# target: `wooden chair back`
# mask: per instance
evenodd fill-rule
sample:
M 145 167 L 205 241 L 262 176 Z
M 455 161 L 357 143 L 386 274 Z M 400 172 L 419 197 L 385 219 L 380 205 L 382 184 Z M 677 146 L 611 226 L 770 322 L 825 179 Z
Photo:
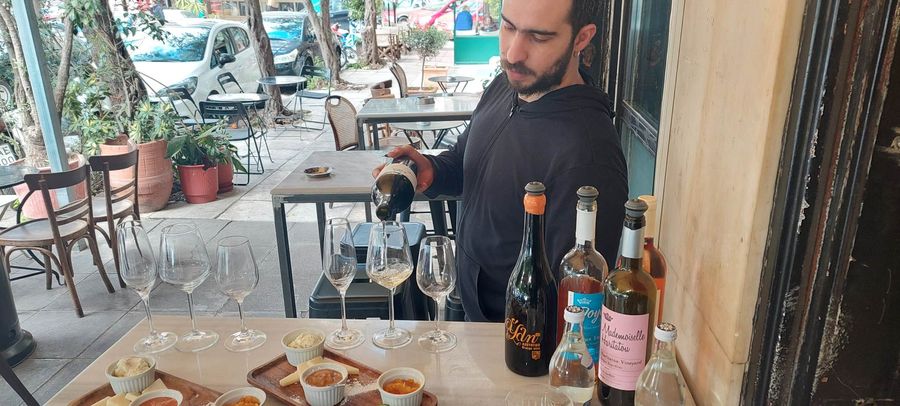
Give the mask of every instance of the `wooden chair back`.
M 356 149 L 359 147 L 356 122 L 357 113 L 355 108 L 349 100 L 340 96 L 331 96 L 326 99 L 325 107 L 333 132 L 336 150 L 340 151 L 352 149 Z
M 390 66 L 390 70 L 393 75 L 397 80 L 401 98 L 408 97 L 408 86 L 407 77 L 402 67 L 397 62 L 392 62 Z
M 84 198 L 74 200 L 59 208 L 54 208 L 50 191 L 74 187 L 84 183 L 86 190 L 90 191 L 90 167 L 86 164 L 75 169 L 63 172 L 30 174 L 24 176 L 25 182 L 31 191 L 40 191 L 43 198 L 54 238 L 54 243 L 62 244 L 58 227 L 80 220 L 86 220 L 88 225 L 94 224 L 91 198 L 88 192 Z
M 138 191 L 138 164 L 139 152 L 137 148 L 133 148 L 132 150 L 126 153 L 117 155 L 99 155 L 90 157 L 89 162 L 92 172 L 102 172 L 104 188 L 104 195 L 107 212 L 107 219 L 111 230 L 113 230 L 112 222 L 113 220 L 112 216 L 113 212 L 112 205 L 127 199 L 132 199 L 135 216 L 139 218 Z M 130 170 L 131 174 L 131 179 L 127 182 L 113 188 L 111 184 L 111 171 L 126 170 Z

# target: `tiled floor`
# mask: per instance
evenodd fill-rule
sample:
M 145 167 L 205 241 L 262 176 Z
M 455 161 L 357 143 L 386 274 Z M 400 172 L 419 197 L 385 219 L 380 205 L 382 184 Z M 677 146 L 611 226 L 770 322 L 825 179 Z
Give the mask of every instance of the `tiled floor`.
M 40 276 L 12 282 L 12 288 L 22 327 L 32 333 L 37 344 L 35 352 L 14 370 L 41 404 L 45 402 L 92 362 L 101 353 L 145 317 L 144 308 L 134 291 L 118 288 L 110 249 L 102 242 L 100 248 L 105 268 L 116 289 L 114 293 L 108 293 L 86 250 L 73 257 L 76 286 L 86 317 L 77 319 L 67 288 L 54 283 L 52 290 L 44 290 L 44 278 Z M 157 241 L 163 227 L 178 222 L 196 223 L 209 248 L 214 250 L 216 241 L 224 236 L 243 235 L 250 239 L 260 270 L 259 287 L 243 302 L 246 316 L 283 317 L 281 287 L 269 192 L 304 160 L 312 150 L 333 150 L 333 139 L 329 128 L 317 132 L 279 128 L 270 132 L 269 143 L 275 163 L 266 162 L 266 174 L 252 177 L 249 186 L 236 186 L 232 192 L 220 195 L 217 201 L 201 205 L 192 205 L 182 202 L 169 205 L 166 209 L 143 216 L 152 241 Z M 314 209 L 312 205 L 293 205 L 288 211 L 289 235 L 292 246 L 297 306 L 305 306 L 317 276 L 321 272 Z M 237 307 L 219 292 L 211 277 L 194 292 L 195 314 L 236 317 Z M 153 312 L 187 314 L 187 301 L 184 293 L 166 284 L 159 284 L 153 291 L 150 305 Z M 376 71 L 352 71 L 344 73 L 344 79 L 356 83 L 372 83 L 392 77 L 386 68 Z M 353 222 L 364 218 L 363 204 L 335 204 L 328 216 L 348 216 Z M 15 405 L 21 402 L 5 382 L 0 381 L 0 405 Z M 419 81 L 418 60 L 414 55 L 402 59 L 412 84 Z M 451 73 L 482 77 L 489 71 L 483 65 L 453 68 Z M 359 106 L 369 91 L 337 91 Z M 28 259 L 19 256 L 13 264 L 28 264 Z M 446 49 L 439 60 L 452 58 Z M 477 91 L 480 86 L 473 83 L 467 91 Z

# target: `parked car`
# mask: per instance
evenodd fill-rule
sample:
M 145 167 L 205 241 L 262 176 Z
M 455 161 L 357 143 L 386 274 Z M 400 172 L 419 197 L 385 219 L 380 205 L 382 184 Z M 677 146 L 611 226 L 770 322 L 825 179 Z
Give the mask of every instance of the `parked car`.
M 152 91 L 157 92 L 166 87 L 185 87 L 197 102 L 206 100 L 209 95 L 223 92 L 216 78 L 226 72 L 231 73 L 245 91 L 251 92 L 256 90 L 258 86 L 257 81 L 261 76 L 254 52 L 251 46 L 248 32 L 245 25 L 229 21 L 210 19 L 186 19 L 168 23 L 163 28 L 167 33 L 165 40 L 160 41 L 140 33 L 138 37 L 129 38 L 129 52 L 138 72 Z M 186 113 L 182 106 L 176 106 L 181 113 Z
M 292 12 L 274 11 L 272 12 L 263 12 L 263 25 L 269 37 L 274 59 L 276 73 L 282 75 L 300 75 L 303 65 L 314 65 L 314 57 L 321 56 L 312 28 L 308 21 L 308 15 L 304 12 Z
M 196 18 L 198 17 L 189 11 L 179 9 L 167 8 L 162 10 L 163 17 L 166 22 L 174 22 L 192 18 Z

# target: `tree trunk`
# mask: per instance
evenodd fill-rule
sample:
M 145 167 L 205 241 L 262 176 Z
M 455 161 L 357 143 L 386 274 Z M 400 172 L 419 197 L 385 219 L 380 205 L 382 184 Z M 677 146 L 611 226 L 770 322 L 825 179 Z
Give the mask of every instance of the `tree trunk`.
M 63 104 L 69 78 L 71 57 L 73 48 L 74 24 L 72 20 L 67 18 L 65 22 L 65 26 L 63 36 L 63 42 L 60 51 L 60 65 L 57 72 L 57 86 L 54 95 L 54 101 L 58 111 L 59 118 L 61 119 L 63 111 Z
M 331 70 L 332 78 L 335 83 L 343 83 L 340 74 L 340 60 L 336 51 L 335 35 L 331 32 L 330 15 L 330 7 L 329 0 L 321 0 L 320 5 L 322 12 L 315 13 L 311 0 L 303 0 L 304 7 L 309 11 L 309 20 L 312 25 L 325 65 Z
M 263 24 L 261 5 L 259 0 L 246 0 L 248 11 L 248 25 L 250 33 L 251 42 L 255 51 L 256 59 L 261 71 L 262 76 L 275 76 L 276 74 L 273 54 L 270 41 Z M 270 118 L 281 113 L 283 108 L 279 86 L 269 86 L 268 93 L 273 98 L 268 106 Z
M 377 15 L 376 0 L 365 0 L 364 26 L 362 34 L 363 44 L 363 54 L 361 59 L 365 65 L 372 66 L 379 66 L 382 62 L 379 57 L 377 45 L 376 29 L 377 25 Z
M 147 97 L 147 90 L 126 50 L 125 46 L 118 34 L 108 2 L 100 1 L 95 20 L 89 27 L 82 27 L 85 36 L 92 47 L 92 57 L 98 71 L 103 73 L 99 76 L 106 84 L 110 92 L 110 100 L 113 106 L 121 106 L 122 111 L 129 120 L 133 117 L 139 103 Z

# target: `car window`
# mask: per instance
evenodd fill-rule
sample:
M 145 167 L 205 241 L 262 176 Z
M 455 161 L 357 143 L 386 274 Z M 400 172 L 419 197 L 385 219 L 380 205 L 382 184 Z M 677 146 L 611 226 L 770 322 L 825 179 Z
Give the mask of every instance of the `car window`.
M 229 30 L 234 44 L 234 52 L 239 53 L 250 47 L 250 41 L 246 31 L 241 28 L 233 27 L 227 29 Z
M 291 16 L 264 16 L 263 21 L 264 28 L 271 40 L 286 40 L 301 39 L 304 31 L 304 19 Z
M 125 38 L 133 61 L 138 62 L 178 62 L 201 61 L 204 56 L 210 31 L 208 28 L 196 27 L 166 27 L 167 36 L 163 42 L 146 35 Z
M 224 54 L 234 54 L 232 44 L 226 30 L 221 30 L 217 32 L 214 40 L 212 57 L 211 60 L 211 66 L 214 66 L 218 64 L 218 60 L 219 55 Z

